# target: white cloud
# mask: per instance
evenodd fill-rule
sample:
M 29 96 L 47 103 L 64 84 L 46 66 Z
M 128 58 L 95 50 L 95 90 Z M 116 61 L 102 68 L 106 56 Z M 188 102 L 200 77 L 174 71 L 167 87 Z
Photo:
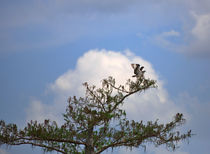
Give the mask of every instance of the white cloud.
M 50 119 L 50 120 L 58 122 L 58 124 L 60 124 L 62 120 L 61 119 L 61 115 L 58 114 L 62 114 L 58 111 L 61 111 L 59 107 L 59 105 L 52 104 L 46 105 L 48 104 L 43 104 L 41 101 L 37 100 L 32 100 L 29 105 L 27 109 L 26 110 L 27 117 L 26 118 L 26 122 L 28 122 L 32 120 L 37 120 L 38 122 L 42 122 L 46 119 Z
M 174 30 L 170 30 L 172 31 L 164 32 L 163 31 L 162 36 L 165 37 L 178 36 L 180 36 L 180 33 Z
M 197 38 L 200 40 L 205 40 L 209 38 L 210 34 L 210 14 L 198 15 L 194 13 L 193 15 L 196 21 L 196 23 L 192 30 L 192 34 Z
M 161 33 L 155 36 L 154 35 L 153 41 L 160 46 L 168 49 L 174 51 L 182 53 L 189 55 L 204 57 L 209 57 L 210 55 L 210 44 L 209 46 L 210 38 L 210 13 L 202 14 L 200 15 L 194 12 L 190 12 L 191 17 L 194 17 L 191 19 L 185 19 L 189 22 L 181 28 L 183 28 L 182 32 L 174 31 L 176 30 L 166 31 Z M 184 28 L 184 27 L 188 27 L 189 28 Z
M 73 95 L 80 96 L 84 96 L 84 88 L 82 87 L 82 83 L 87 82 L 96 85 L 97 87 L 101 86 L 101 80 L 109 76 L 113 76 L 116 80 L 117 84 L 124 84 L 128 78 L 131 78 L 133 71 L 130 65 L 132 63 L 138 63 L 144 66 L 146 71 L 145 77 L 157 80 L 158 88 L 156 89 L 151 89 L 139 94 L 134 95 L 127 99 L 124 105 L 129 117 L 130 118 L 138 120 L 155 120 L 158 118 L 162 121 L 166 121 L 171 120 L 172 116 L 177 112 L 184 111 L 177 107 L 173 103 L 169 98 L 166 90 L 164 87 L 164 83 L 159 77 L 156 72 L 153 68 L 150 62 L 147 61 L 140 57 L 133 54 L 128 50 L 123 53 L 119 52 L 103 50 L 99 50 L 95 49 L 87 52 L 81 57 L 78 59 L 76 67 L 74 70 L 70 70 L 65 73 L 57 78 L 55 82 L 49 86 L 49 90 L 54 93 L 55 97 L 54 103 L 49 105 L 43 104 L 39 101 L 32 102 L 28 110 L 28 119 L 43 119 L 44 117 L 53 118 L 57 116 L 55 114 L 64 112 L 64 109 L 66 105 L 66 101 L 68 97 Z
M 155 43 L 156 44 L 157 44 L 162 47 L 175 51 L 177 50 L 178 45 L 173 42 L 173 40 L 178 39 L 180 39 L 181 34 L 179 33 L 181 32 L 176 31 L 172 29 L 173 30 L 163 32 L 155 36 L 153 40 Z
M 195 21 L 195 25 L 193 26 L 189 35 L 193 37 L 189 39 L 191 40 L 190 41 L 189 46 L 186 47 L 185 49 L 186 49 L 188 53 L 190 53 L 200 56 L 198 55 L 206 56 L 210 56 L 210 44 L 209 46 L 210 38 L 210 13 L 199 15 L 195 13 L 193 13 L 193 16 Z
M 30 104 L 30 105 L 26 111 L 27 115 L 27 121 L 34 120 L 40 121 L 40 122 L 44 120 L 45 118 L 46 116 L 47 118 L 46 111 L 47 111 L 44 104 L 41 103 L 43 102 L 36 100 L 32 100 Z

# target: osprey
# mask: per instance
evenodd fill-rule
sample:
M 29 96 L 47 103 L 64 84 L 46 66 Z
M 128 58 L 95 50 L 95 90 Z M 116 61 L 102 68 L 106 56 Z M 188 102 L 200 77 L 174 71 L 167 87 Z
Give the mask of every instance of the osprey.
M 144 77 L 144 73 L 147 71 L 143 71 L 144 66 L 139 67 L 141 66 L 138 64 L 131 64 L 131 65 L 134 70 L 134 74 L 136 74 L 131 77 L 143 78 Z

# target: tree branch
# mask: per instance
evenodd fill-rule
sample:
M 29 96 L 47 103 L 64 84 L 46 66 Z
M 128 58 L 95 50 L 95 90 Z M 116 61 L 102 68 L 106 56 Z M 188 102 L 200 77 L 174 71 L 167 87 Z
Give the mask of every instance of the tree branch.
M 97 150 L 96 154 L 99 154 L 105 150 L 111 147 L 114 148 L 112 147 L 123 146 L 134 146 L 134 144 L 132 143 L 130 143 L 127 141 L 132 139 L 126 139 L 128 140 L 117 142 L 115 142 L 103 147 L 98 151 Z M 139 146 L 141 144 L 143 140 L 139 142 L 138 140 Z
M 143 89 L 140 88 L 136 90 L 127 94 L 123 97 L 122 98 L 122 99 L 115 104 L 113 108 L 109 111 L 110 113 L 114 111 L 118 105 L 124 101 L 124 99 L 133 94 Z
M 67 154 L 67 153 L 61 150 L 51 146 L 46 146 L 48 145 L 41 144 L 30 142 L 23 142 L 21 143 L 11 143 L 8 145 L 20 145 L 29 144 L 33 146 L 37 146 L 52 150 L 54 150 L 61 153 L 66 154 Z
M 108 83 L 111 87 L 119 91 L 127 93 L 131 93 L 130 92 L 124 89 L 117 88 L 117 87 L 110 83 Z
M 122 97 L 122 99 L 116 103 L 110 112 L 113 112 L 119 104 L 123 102 L 125 99 L 126 98 L 131 95 L 138 92 L 146 89 L 150 87 L 152 84 L 151 84 L 138 88 L 137 89 L 133 91 L 128 93 L 129 94 L 124 95 L 124 97 Z
M 103 104 L 99 98 L 97 98 L 99 97 L 95 95 L 92 90 L 91 91 L 88 85 L 89 84 L 84 84 L 89 92 L 90 92 L 90 94 L 94 96 L 100 104 L 101 105 L 103 110 L 104 110 L 105 113 L 106 111 Z
M 35 140 L 44 141 L 48 141 L 61 142 L 74 144 L 81 145 L 86 145 L 86 143 L 85 142 L 81 142 L 72 140 L 56 139 L 49 138 L 41 139 L 43 138 L 34 137 L 30 138 L 18 136 L 19 137 L 15 140 L 22 140 L 20 139 L 31 141 Z

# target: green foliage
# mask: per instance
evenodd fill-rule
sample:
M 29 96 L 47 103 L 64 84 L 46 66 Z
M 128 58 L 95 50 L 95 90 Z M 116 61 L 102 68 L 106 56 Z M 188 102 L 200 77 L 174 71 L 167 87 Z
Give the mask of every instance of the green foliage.
M 15 124 L 7 124 L 3 121 L 0 121 L 0 144 L 14 145 L 29 144 L 33 146 L 38 146 L 43 148 L 45 152 L 51 151 L 55 151 L 66 154 L 70 153 L 81 154 L 98 154 L 110 148 L 114 148 L 122 146 L 133 148 L 134 147 L 145 146 L 144 143 L 153 143 L 155 146 L 164 145 L 168 148 L 175 150 L 178 142 L 191 137 L 191 130 L 184 134 L 182 134 L 174 128 L 183 124 L 185 121 L 182 114 L 177 113 L 172 121 L 166 124 L 158 124 L 158 121 L 153 122 L 149 120 L 146 125 L 141 121 L 137 122 L 133 121 L 129 121 L 126 117 L 126 112 L 120 108 L 123 104 L 127 97 L 136 93 L 139 93 L 148 89 L 157 87 L 155 81 L 153 80 L 141 78 L 136 80 L 135 82 L 129 79 L 125 85 L 116 86 L 114 78 L 110 77 L 102 81 L 102 87 L 97 89 L 95 86 L 89 86 L 87 82 L 83 84 L 86 89 L 86 97 L 82 98 L 77 98 L 76 96 L 68 98 L 68 104 L 65 115 L 63 114 L 65 122 L 62 126 L 58 126 L 55 121 L 45 120 L 43 124 L 36 121 L 32 121 L 23 129 L 18 129 Z

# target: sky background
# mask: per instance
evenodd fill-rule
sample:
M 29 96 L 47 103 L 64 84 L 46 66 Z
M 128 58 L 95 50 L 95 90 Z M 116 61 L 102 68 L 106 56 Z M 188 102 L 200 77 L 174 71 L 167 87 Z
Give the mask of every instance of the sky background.
M 125 102 L 124 108 L 128 114 L 128 118 L 138 120 L 154 120 L 158 118 L 163 122 L 170 120 L 178 112 L 182 112 L 188 122 L 183 126 L 183 130 L 191 129 L 196 135 L 191 138 L 189 143 L 183 142 L 178 150 L 174 152 L 167 151 L 164 146 L 156 148 L 150 145 L 147 148 L 146 154 L 208 154 L 210 145 L 209 139 L 210 135 L 210 62 L 210 0 L 204 0 L 99 0 L 9 0 L 0 0 L 0 118 L 9 123 L 15 123 L 22 128 L 30 119 L 41 121 L 48 118 L 62 123 L 62 113 L 64 113 L 68 96 L 83 96 L 84 94 L 81 84 L 87 81 L 100 87 L 102 79 L 110 75 L 116 78 L 119 83 L 123 83 L 128 78 L 132 76 L 132 69 L 129 63 L 139 63 L 145 66 L 146 77 L 157 80 L 158 89 L 149 90 L 142 94 L 133 96 Z M 32 148 L 28 146 L 18 146 L 7 149 L 6 146 L 0 146 L 0 154 L 37 154 L 41 153 L 40 148 Z M 126 154 L 129 153 L 133 154 L 144 153 L 143 149 L 135 149 L 131 152 L 121 147 L 112 153 Z M 103 153 L 111 153 L 111 151 Z

